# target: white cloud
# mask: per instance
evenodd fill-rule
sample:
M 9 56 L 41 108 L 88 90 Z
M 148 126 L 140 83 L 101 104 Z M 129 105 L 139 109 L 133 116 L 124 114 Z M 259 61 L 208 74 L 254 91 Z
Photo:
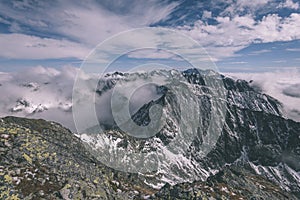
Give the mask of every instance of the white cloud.
M 81 52 L 89 52 L 85 49 L 93 48 L 100 42 L 117 33 L 134 28 L 143 27 L 168 19 L 171 13 L 180 6 L 180 2 L 167 3 L 162 1 L 156 0 L 143 1 L 135 0 L 130 1 L 112 0 L 105 0 L 101 1 L 91 0 L 84 2 L 75 2 L 68 0 L 54 3 L 43 1 L 38 2 L 24 1 L 25 2 L 14 1 L 10 4 L 4 2 L 0 2 L 0 12 L 5 18 L 0 18 L 0 20 L 11 26 L 10 30 L 20 34 L 26 32 L 35 32 L 50 36 L 60 37 L 65 39 L 52 39 L 52 41 L 47 40 L 50 54 L 49 58 L 59 58 L 68 56 L 73 53 L 69 50 L 75 49 L 72 57 L 80 57 L 87 54 Z M 217 60 L 227 57 L 234 56 L 235 53 L 253 43 L 259 42 L 264 43 L 278 41 L 288 41 L 295 40 L 300 38 L 300 13 L 294 13 L 287 17 L 283 18 L 276 14 L 266 14 L 262 19 L 257 21 L 254 15 L 257 10 L 266 7 L 273 7 L 278 10 L 279 7 L 299 8 L 299 3 L 291 0 L 286 0 L 280 4 L 273 0 L 256 0 L 252 1 L 244 0 L 228 0 L 226 9 L 215 20 L 219 23 L 216 25 L 210 25 L 199 20 L 190 26 L 173 27 L 191 36 L 202 44 L 208 51 L 213 56 L 213 60 Z M 46 58 L 46 55 L 42 47 L 41 51 L 35 50 L 31 54 L 33 58 Z M 16 59 L 18 54 L 22 58 L 30 58 L 30 54 L 23 51 L 12 56 Z M 202 19 L 212 18 L 212 11 L 203 11 Z M 18 52 L 17 46 L 14 41 L 9 50 Z M 56 45 L 55 40 L 64 43 L 65 49 Z M 9 56 L 13 53 L 0 52 L 1 56 Z M 188 15 L 182 14 L 181 20 Z M 32 37 L 38 37 L 36 36 L 28 36 L 30 42 Z M 39 39 L 46 42 L 44 38 Z M 8 39 L 15 39 L 15 36 Z
M 0 74 L 0 91 L 3 94 L 0 98 L 0 115 L 1 117 L 9 115 L 13 115 L 23 117 L 45 118 L 46 119 L 56 121 L 65 124 L 66 127 L 74 128 L 72 117 L 72 113 L 70 111 L 72 104 L 72 91 L 74 79 L 78 69 L 71 67 L 63 67 L 60 71 L 52 68 L 46 68 L 39 66 L 41 67 L 36 67 L 23 71 L 11 73 L 4 73 Z M 25 101 L 29 104 L 26 108 L 21 102 L 25 103 Z M 44 109 L 48 109 L 42 112 L 38 112 Z M 12 112 L 13 109 L 16 112 Z
M 293 119 L 300 122 L 300 107 L 299 109 L 300 101 L 300 70 L 296 68 L 292 69 L 284 70 L 278 70 L 274 72 L 256 73 L 231 73 L 227 75 L 238 78 L 243 79 L 248 81 L 253 80 L 252 84 L 261 88 L 263 92 L 279 100 L 283 104 L 284 108 L 285 115 L 289 118 Z
M 72 113 L 73 99 L 72 100 L 75 78 L 82 80 L 85 86 L 77 88 L 80 96 L 80 100 L 83 105 L 88 105 L 95 106 L 95 110 L 99 120 L 108 124 L 113 123 L 113 118 L 111 110 L 111 100 L 112 90 L 105 90 L 100 96 L 96 94 L 94 86 L 98 84 L 100 90 L 106 87 L 106 81 L 111 77 L 104 78 L 99 83 L 99 74 L 86 74 L 78 69 L 67 65 L 59 70 L 52 68 L 47 68 L 40 66 L 21 71 L 6 73 L 0 73 L 0 93 L 5 95 L 0 96 L 0 117 L 11 115 L 23 117 L 41 118 L 58 122 L 75 131 L 75 126 Z M 136 112 L 140 107 L 152 100 L 159 98 L 162 95 L 157 93 L 157 88 L 152 84 L 146 84 L 141 80 L 137 80 L 133 83 L 128 83 L 124 82 L 126 88 L 132 87 L 134 92 L 130 97 L 130 104 L 129 108 L 132 113 Z M 81 112 L 84 113 L 86 111 L 82 108 Z M 86 115 L 91 117 L 91 112 Z M 127 90 L 123 92 L 129 92 Z M 95 94 L 95 99 L 93 98 Z M 77 110 L 79 109 L 77 105 Z
M 275 60 L 271 62 L 278 63 L 286 63 L 288 61 L 286 60 Z
M 147 59 L 168 59 L 179 60 L 183 60 L 178 56 L 177 56 L 170 52 L 154 49 L 141 49 L 143 50 L 139 50 L 128 53 L 127 56 L 130 58 L 135 58 L 140 59 L 138 58 Z
M 245 0 L 229 0 L 228 2 L 230 6 L 226 7 L 226 9 L 221 13 L 224 17 L 224 15 L 234 16 L 239 14 L 240 13 L 246 12 L 249 14 L 251 14 L 256 10 L 263 7 L 264 6 L 271 2 L 273 2 L 273 0 L 251 0 L 253 1 Z
M 212 18 L 212 12 L 210 11 L 204 11 L 202 15 L 202 19 L 207 19 Z
M 234 62 L 229 62 L 229 64 L 247 64 L 249 62 L 241 61 L 238 61 Z
M 287 51 L 296 52 L 300 52 L 300 48 L 290 48 L 286 49 Z
M 293 0 L 285 0 L 285 2 L 281 2 L 278 6 L 277 8 L 288 8 L 296 10 L 299 9 L 299 4 L 297 1 L 295 4 Z
M 217 17 L 216 19 L 218 23 L 217 25 L 211 25 L 204 23 L 200 20 L 195 23 L 193 27 L 183 26 L 177 28 L 186 34 L 197 40 L 201 44 L 205 47 L 212 56 L 217 59 L 221 59 L 225 57 L 232 56 L 238 51 L 253 43 L 265 43 L 279 41 L 290 41 L 300 39 L 300 13 L 293 13 L 284 19 L 276 14 L 270 14 L 257 21 L 250 15 L 230 17 Z
M 143 27 L 167 18 L 179 3 L 163 3 L 157 0 L 143 1 L 133 0 L 130 4 L 120 0 L 106 1 L 106 0 L 99 2 L 92 0 L 86 2 L 60 1 L 56 3 L 46 2 L 27 2 L 12 1 L 13 6 L 4 2 L 0 2 L 0 12 L 2 16 L 5 16 L 13 22 L 9 22 L 1 18 L 0 20 L 10 24 L 10 30 L 15 34 L 1 34 L 0 39 L 0 45 L 8 48 L 1 48 L 0 56 L 8 58 L 39 59 L 72 57 L 81 58 L 85 57 L 89 51 L 101 42 L 116 33 L 138 27 Z M 23 31 L 27 32 L 31 30 L 38 33 L 42 33 L 50 38 L 43 38 L 36 36 L 25 35 Z M 64 39 L 57 39 L 51 38 L 54 35 Z
M 169 15 L 180 3 L 164 3 L 157 0 L 143 1 L 134 0 L 129 3 L 125 1 L 115 0 L 110 1 L 106 0 L 99 2 L 92 0 L 79 3 L 81 2 L 65 1 L 60 1 L 56 3 L 46 2 L 27 4 L 21 3 L 14 1 L 15 7 L 12 7 L 5 3 L 0 3 L 0 12 L 5 16 L 12 19 L 19 24 L 23 24 L 30 27 L 46 33 L 63 35 L 66 38 L 72 38 L 84 43 L 92 47 L 96 46 L 100 42 L 112 35 L 132 28 L 143 27 L 162 20 L 167 19 Z M 30 12 L 26 12 L 26 10 L 34 10 Z
M 159 21 L 166 18 L 178 4 L 174 3 L 166 5 L 162 4 L 157 1 L 149 1 L 145 2 L 135 1 L 130 4 L 125 6 L 131 6 L 127 13 L 123 14 L 115 13 L 111 11 L 106 10 L 102 7 L 97 6 L 96 4 L 92 3 L 85 8 L 79 7 L 70 7 L 65 10 L 61 13 L 57 13 L 59 17 L 59 19 L 63 19 L 66 23 L 58 27 L 57 31 L 69 37 L 70 36 L 78 39 L 79 40 L 92 46 L 96 45 L 100 42 L 117 33 L 128 30 L 134 28 L 147 26 L 151 24 Z M 117 2 L 117 7 L 123 7 L 124 2 L 115 1 L 113 2 Z
M 10 24 L 11 23 L 7 20 L 1 17 L 0 18 L 0 23 L 6 24 Z
M 4 48 L 0 52 L 0 57 L 16 59 L 40 59 L 59 58 L 63 58 L 74 57 L 82 60 L 89 51 L 90 50 L 77 43 L 65 40 L 61 40 L 46 38 L 42 38 L 34 36 L 30 36 L 22 34 L 0 34 L 0 46 Z
M 258 55 L 266 53 L 268 53 L 273 52 L 271 50 L 264 49 L 262 50 L 252 51 L 252 52 L 248 54 L 250 55 Z

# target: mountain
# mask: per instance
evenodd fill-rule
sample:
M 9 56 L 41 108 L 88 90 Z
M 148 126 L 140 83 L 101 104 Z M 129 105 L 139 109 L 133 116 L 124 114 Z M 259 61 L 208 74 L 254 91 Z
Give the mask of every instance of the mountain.
M 118 122 L 114 121 L 107 125 L 103 133 L 95 134 L 97 127 L 93 127 L 91 133 L 82 133 L 77 137 L 59 124 L 47 121 L 11 117 L 3 118 L 0 123 L 1 145 L 0 177 L 2 181 L 0 198 L 16 195 L 20 198 L 27 196 L 33 199 L 50 198 L 111 199 L 203 199 L 207 198 L 222 199 L 300 199 L 300 123 L 287 119 L 282 115 L 280 103 L 275 99 L 258 91 L 243 80 L 236 81 L 211 71 L 202 71 L 191 69 L 184 72 L 161 70 L 146 73 L 112 74 L 99 81 L 97 93 L 100 97 L 118 86 L 118 81 L 130 82 L 156 76 L 171 80 L 155 86 L 159 97 L 143 105 L 131 115 L 131 120 L 143 128 L 156 122 L 151 109 L 155 105 L 159 106 L 161 112 L 154 112 L 166 120 L 159 131 L 145 139 L 137 137 L 142 135 L 131 135 L 116 126 Z M 126 122 L 120 126 L 131 129 L 131 122 Z
M 68 130 L 56 123 L 41 120 L 11 117 L 1 118 L 0 125 L 0 132 L 1 136 L 0 151 L 1 155 L 0 166 L 0 177 L 1 181 L 0 190 L 0 199 L 7 199 L 123 199 L 200 199 L 204 198 L 243 199 L 248 199 L 262 197 L 265 199 L 298 199 L 294 195 L 285 191 L 276 184 L 257 174 L 249 168 L 241 168 L 234 166 L 227 166 L 221 171 L 215 175 L 210 177 L 207 181 L 195 181 L 191 183 L 183 183 L 172 186 L 169 184 L 164 185 L 160 190 L 152 188 L 145 184 L 142 177 L 138 174 L 121 172 L 107 167 L 101 163 L 91 154 L 77 137 Z

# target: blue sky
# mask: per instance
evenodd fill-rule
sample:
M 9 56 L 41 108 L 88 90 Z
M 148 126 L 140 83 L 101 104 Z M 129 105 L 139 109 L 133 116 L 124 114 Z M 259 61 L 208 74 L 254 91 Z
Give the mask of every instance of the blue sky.
M 195 40 L 204 47 L 217 65 L 220 71 L 227 72 L 258 72 L 273 71 L 279 69 L 300 68 L 300 0 L 255 0 L 251 1 L 241 0 L 192 1 L 188 0 L 173 1 L 167 0 L 163 1 L 153 0 L 144 1 L 138 0 L 102 0 L 76 1 L 64 0 L 44 1 L 26 0 L 20 1 L 13 0 L 11 1 L 0 1 L 0 71 L 15 71 L 29 67 L 40 66 L 59 68 L 66 66 L 80 66 L 82 61 L 96 45 L 115 34 L 135 28 L 150 27 L 166 27 L 187 35 Z M 154 62 L 169 63 L 166 59 L 160 56 L 156 58 L 139 58 L 123 59 L 124 65 L 128 65 L 132 62 Z

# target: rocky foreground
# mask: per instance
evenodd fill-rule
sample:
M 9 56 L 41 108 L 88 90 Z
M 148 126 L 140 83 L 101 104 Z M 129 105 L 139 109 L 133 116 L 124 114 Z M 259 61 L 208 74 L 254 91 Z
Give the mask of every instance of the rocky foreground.
M 222 170 L 213 176 L 209 177 L 207 181 L 196 181 L 192 183 L 182 183 L 172 186 L 167 184 L 160 189 L 153 189 L 144 183 L 144 177 L 137 174 L 121 172 L 109 168 L 100 163 L 89 152 L 79 138 L 77 137 L 67 129 L 56 123 L 43 120 L 30 119 L 11 117 L 7 117 L 0 120 L 0 199 L 298 199 L 295 193 L 285 191 L 274 182 L 269 180 L 257 174 L 249 164 L 243 164 L 238 163 L 227 166 Z

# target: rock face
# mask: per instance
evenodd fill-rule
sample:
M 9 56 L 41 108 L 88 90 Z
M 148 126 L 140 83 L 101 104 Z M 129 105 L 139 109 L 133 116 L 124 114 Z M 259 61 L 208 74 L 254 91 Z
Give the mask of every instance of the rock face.
M 132 120 L 139 125 L 146 126 L 151 122 L 150 111 L 152 106 L 156 104 L 161 106 L 166 118 L 166 122 L 160 131 L 155 135 L 147 139 L 136 138 L 119 129 L 115 124 L 109 125 L 103 134 L 82 134 L 79 138 L 57 123 L 28 119 L 11 117 L 3 118 L 0 122 L 0 159 L 0 199 L 10 198 L 29 199 L 166 199 L 300 199 L 300 123 L 287 119 L 282 116 L 280 103 L 268 95 L 262 94 L 253 89 L 244 81 L 235 81 L 213 72 L 192 69 L 183 72 L 173 71 L 157 71 L 152 74 L 184 78 L 184 84 L 191 95 L 183 94 L 183 100 L 188 99 L 198 103 L 200 113 L 194 121 L 202 128 L 197 130 L 190 141 L 180 140 L 179 145 L 171 145 L 178 135 L 189 136 L 189 127 L 185 126 L 187 132 L 180 132 L 181 128 L 180 121 L 185 108 L 180 108 L 177 93 L 171 90 L 171 85 L 160 85 L 157 89 L 162 97 L 144 105 L 132 116 Z M 122 168 L 112 168 L 105 166 L 116 158 L 123 157 L 121 165 L 132 160 L 130 156 L 139 151 L 144 153 L 144 162 L 156 155 L 158 169 L 151 171 L 144 171 L 137 173 L 131 168 L 132 172 L 122 172 Z M 110 75 L 107 83 L 101 80 L 97 94 L 102 95 L 111 90 L 119 80 L 142 77 L 146 74 L 122 74 Z M 209 152 L 203 156 L 203 145 L 211 123 L 220 130 L 220 134 Z M 224 117 L 222 123 L 215 122 L 211 110 Z M 221 80 L 226 90 L 218 90 L 214 88 Z M 219 94 L 223 92 L 221 98 L 213 98 L 213 94 Z M 184 125 L 190 125 L 191 121 L 185 121 Z M 103 148 L 104 141 L 108 148 Z M 208 79 L 211 85 L 206 85 Z
M 151 173 L 141 172 L 140 176 L 145 176 L 146 183 L 150 186 L 156 188 L 161 188 L 165 183 L 176 184 L 184 182 L 203 181 L 219 172 L 223 171 L 226 166 L 236 165 L 242 168 L 252 169 L 252 173 L 275 183 L 285 190 L 300 197 L 300 185 L 299 167 L 300 159 L 300 130 L 299 123 L 283 118 L 281 110 L 281 104 L 275 99 L 267 95 L 259 93 L 245 81 L 240 80 L 236 81 L 213 72 L 191 69 L 183 72 L 171 71 L 156 71 L 150 73 L 173 78 L 181 75 L 185 78 L 183 82 L 192 95 L 184 94 L 184 100 L 192 99 L 200 105 L 199 110 L 200 116 L 196 120 L 201 129 L 194 134 L 180 132 L 180 118 L 183 111 L 178 102 L 178 95 L 169 88 L 173 87 L 167 84 L 159 86 L 158 90 L 163 93 L 162 97 L 143 106 L 131 117 L 137 125 L 146 125 L 150 123 L 149 110 L 155 104 L 161 105 L 166 116 L 166 124 L 155 136 L 144 141 L 131 137 L 119 130 L 111 130 L 102 135 L 84 134 L 82 138 L 96 152 L 105 152 L 98 159 L 108 164 L 112 157 L 110 152 L 114 152 L 129 163 L 131 163 L 130 155 L 138 151 L 145 152 L 143 159 L 155 155 L 158 161 L 159 169 Z M 210 127 L 211 122 L 221 133 L 216 143 L 209 153 L 203 157 L 203 141 Z M 211 97 L 219 92 L 214 86 L 218 86 L 218 80 L 223 82 L 226 94 L 217 99 Z M 224 123 L 218 123 L 212 120 L 212 110 L 221 115 L 225 105 Z M 110 79 L 108 83 L 100 82 L 107 92 L 118 82 Z M 128 81 L 133 75 L 135 81 L 139 77 L 146 77 L 147 74 L 136 74 L 129 76 L 125 75 L 117 80 L 124 79 Z M 169 146 L 178 136 L 185 134 L 177 145 Z M 110 148 L 106 149 L 102 148 L 103 141 L 109 141 Z M 215 102 L 224 101 L 223 107 Z M 192 137 L 192 142 L 184 139 Z M 189 124 L 188 120 L 183 124 Z M 207 85 L 207 80 L 211 82 Z

